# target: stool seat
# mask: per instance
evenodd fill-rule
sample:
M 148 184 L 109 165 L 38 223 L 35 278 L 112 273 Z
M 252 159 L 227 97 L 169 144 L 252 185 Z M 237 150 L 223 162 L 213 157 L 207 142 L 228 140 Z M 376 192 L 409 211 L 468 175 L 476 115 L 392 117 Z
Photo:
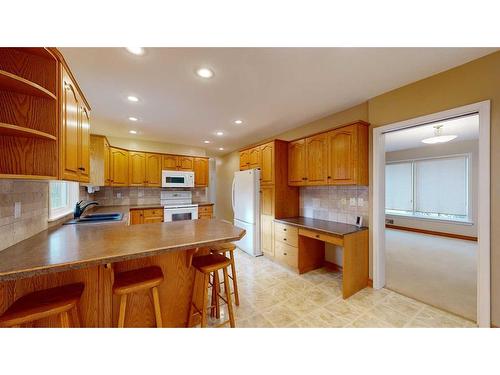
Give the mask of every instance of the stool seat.
M 54 315 L 64 313 L 76 307 L 84 290 L 84 283 L 76 283 L 39 291 L 25 295 L 14 302 L 0 318 L 0 327 L 5 327 L 16 326 L 48 317 Z
M 201 272 L 207 274 L 205 273 L 210 273 L 215 271 L 226 267 L 230 264 L 230 260 L 223 255 L 217 254 L 210 254 L 193 258 L 192 265 Z
M 134 270 L 118 273 L 115 276 L 113 287 L 113 293 L 119 295 L 132 293 L 140 290 L 153 288 L 158 286 L 163 282 L 164 278 L 161 268 L 156 266 L 151 266 L 145 268 Z
M 232 243 L 224 243 L 222 244 L 210 246 L 210 251 L 213 253 L 224 253 L 228 251 L 233 251 L 236 249 L 236 245 L 235 245 Z

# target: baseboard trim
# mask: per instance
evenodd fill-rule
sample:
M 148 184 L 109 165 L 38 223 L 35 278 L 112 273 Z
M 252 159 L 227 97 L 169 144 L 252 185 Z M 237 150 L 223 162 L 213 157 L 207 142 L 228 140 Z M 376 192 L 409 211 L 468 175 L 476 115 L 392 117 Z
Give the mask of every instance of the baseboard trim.
M 324 260 L 324 267 L 332 271 L 341 272 L 342 272 L 342 266 L 340 266 L 332 262 Z
M 464 240 L 477 242 L 478 238 L 477 237 L 461 235 L 457 234 L 429 230 L 421 229 L 416 228 L 406 227 L 390 224 L 386 224 L 386 228 L 394 229 L 425 234 L 434 235 L 438 236 Z

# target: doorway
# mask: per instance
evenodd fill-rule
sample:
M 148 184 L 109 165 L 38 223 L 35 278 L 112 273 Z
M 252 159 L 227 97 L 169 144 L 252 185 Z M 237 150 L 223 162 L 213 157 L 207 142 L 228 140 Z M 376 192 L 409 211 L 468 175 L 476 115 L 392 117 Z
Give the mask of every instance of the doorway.
M 440 285 L 439 278 L 428 277 L 433 272 L 442 272 L 440 279 L 450 281 L 448 293 L 441 295 L 448 298 L 448 310 L 458 307 L 458 315 L 476 315 L 477 324 L 481 327 L 490 327 L 490 167 L 490 122 L 489 100 L 454 109 L 376 128 L 373 132 L 373 160 L 374 164 L 373 183 L 373 288 L 413 288 L 411 297 L 436 305 L 418 295 L 426 292 L 419 282 L 419 278 L 428 289 L 429 296 L 441 303 L 439 295 L 431 284 L 439 285 L 442 293 L 444 286 Z M 457 152 L 458 140 L 454 141 L 456 149 L 440 155 L 423 153 L 422 149 L 396 153 L 394 149 L 386 156 L 386 148 L 407 147 L 402 140 L 409 140 L 408 134 L 422 134 L 430 129 L 434 130 L 429 138 L 451 134 L 443 131 L 443 126 L 473 121 L 477 119 L 477 152 Z M 449 234 L 444 228 L 455 228 L 451 232 L 468 239 L 441 236 L 442 232 Z M 442 262 L 451 253 L 450 267 L 443 267 Z M 470 312 L 471 299 L 475 297 L 476 314 Z M 386 209 L 388 209 L 388 225 L 394 228 L 386 228 Z M 472 177 L 472 162 L 478 164 Z M 386 172 L 392 182 L 386 187 Z M 397 196 L 389 190 L 399 188 Z M 471 281 L 471 277 L 476 278 L 475 286 Z M 467 291 L 464 285 L 475 290 Z M 436 233 L 431 233 L 433 228 L 437 228 Z M 442 177 L 444 170 L 448 177 Z M 417 230 L 403 230 L 409 227 Z M 457 272 L 449 272 L 451 267 Z

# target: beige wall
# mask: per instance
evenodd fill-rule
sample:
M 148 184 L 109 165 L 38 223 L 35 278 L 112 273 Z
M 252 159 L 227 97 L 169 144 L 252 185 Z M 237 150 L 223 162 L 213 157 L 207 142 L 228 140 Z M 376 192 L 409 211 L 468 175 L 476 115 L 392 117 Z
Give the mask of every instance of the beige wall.
M 470 205 L 472 225 L 468 224 L 448 222 L 444 221 L 419 219 L 394 215 L 387 215 L 385 216 L 394 220 L 394 225 L 450 233 L 458 234 L 475 237 L 477 236 L 477 209 L 478 165 L 478 140 L 467 140 L 467 141 L 447 143 L 390 152 L 386 152 L 386 162 L 400 161 L 433 157 L 437 157 L 461 154 L 470 154 L 469 170 L 470 180 Z
M 491 270 L 492 324 L 500 327 L 500 232 L 496 229 L 500 223 L 500 175 L 498 171 L 500 167 L 500 51 L 436 75 L 370 99 L 368 103 L 369 122 L 376 127 L 441 111 L 485 100 L 491 100 L 491 229 Z
M 232 184 L 234 172 L 239 170 L 239 152 L 233 152 L 221 157 L 216 157 L 216 193 L 215 218 L 231 221 L 233 220 L 233 214 L 231 202 Z
M 206 150 L 203 148 L 177 144 L 166 143 L 143 140 L 124 138 L 106 136 L 112 146 L 120 147 L 131 150 L 165 153 L 199 156 L 206 156 Z

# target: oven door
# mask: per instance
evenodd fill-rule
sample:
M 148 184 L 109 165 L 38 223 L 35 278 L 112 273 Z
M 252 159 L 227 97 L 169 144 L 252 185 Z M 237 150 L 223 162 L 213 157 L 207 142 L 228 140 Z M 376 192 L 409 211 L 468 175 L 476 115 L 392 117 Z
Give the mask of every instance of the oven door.
M 167 222 L 187 220 L 194 220 L 198 219 L 198 207 L 190 207 L 186 208 L 164 208 L 164 221 Z

